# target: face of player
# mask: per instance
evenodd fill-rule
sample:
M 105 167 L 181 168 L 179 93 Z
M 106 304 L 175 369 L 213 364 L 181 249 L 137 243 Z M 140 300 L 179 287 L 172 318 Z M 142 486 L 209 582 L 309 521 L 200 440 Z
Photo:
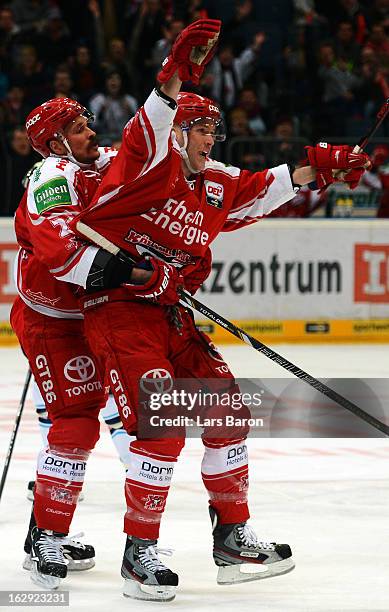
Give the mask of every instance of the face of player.
M 98 147 L 98 143 L 96 138 L 96 134 L 89 126 L 86 118 L 80 115 L 65 128 L 64 132 L 75 159 L 79 162 L 85 164 L 91 164 L 98 159 L 99 155 Z
M 187 152 L 191 167 L 197 172 L 203 171 L 205 167 L 206 159 L 209 156 L 215 141 L 213 134 L 215 133 L 215 126 L 211 123 L 205 123 L 203 124 L 195 125 L 189 130 Z

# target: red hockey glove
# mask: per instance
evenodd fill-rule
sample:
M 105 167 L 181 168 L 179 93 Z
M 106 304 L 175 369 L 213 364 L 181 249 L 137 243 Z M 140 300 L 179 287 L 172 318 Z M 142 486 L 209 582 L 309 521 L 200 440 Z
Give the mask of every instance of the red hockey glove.
M 345 145 L 332 145 L 322 142 L 313 147 L 306 147 L 309 164 L 313 167 L 317 169 L 316 176 L 316 183 L 315 188 L 320 189 L 324 189 L 334 182 L 347 182 L 352 190 L 356 187 L 363 173 L 370 163 L 370 157 L 364 152 L 354 153 L 351 146 Z
M 208 248 L 204 256 L 195 264 L 187 266 L 184 271 L 184 277 L 185 289 L 187 289 L 191 295 L 194 295 L 209 275 L 211 270 L 212 264 L 212 255 L 210 249 Z
M 322 142 L 313 147 L 305 147 L 307 154 L 310 166 L 321 170 L 326 169 L 338 169 L 349 170 L 357 168 L 367 167 L 370 161 L 369 156 L 364 152 L 354 153 L 352 147 L 345 145 L 332 145 Z
M 178 71 L 178 75 L 181 81 L 190 81 L 194 84 L 199 84 L 200 78 L 204 70 L 205 66 L 211 59 L 215 50 L 215 46 L 220 32 L 221 20 L 204 19 L 200 19 L 187 27 L 179 34 L 172 47 L 170 54 L 164 61 L 162 65 L 162 69 L 158 74 L 157 78 L 159 82 L 163 83 L 167 81 Z
M 365 171 L 365 168 L 357 168 L 345 172 L 340 171 L 340 173 L 335 176 L 332 170 L 323 169 L 317 169 L 316 176 L 316 180 L 314 184 L 314 189 L 325 189 L 331 184 L 335 182 L 344 182 L 348 184 L 351 189 L 355 189 Z
M 184 286 L 184 280 L 182 275 L 174 266 L 152 257 L 146 261 L 151 267 L 152 274 L 148 282 L 143 285 L 136 285 L 128 283 L 121 285 L 128 290 L 134 298 L 139 298 L 148 300 L 161 305 L 171 305 L 176 304 L 179 300 L 178 290 Z
M 346 173 L 343 179 L 336 179 L 348 184 L 351 189 L 355 189 L 359 183 L 360 180 L 362 176 L 366 170 L 363 168 L 359 168 L 351 170 L 350 171 Z

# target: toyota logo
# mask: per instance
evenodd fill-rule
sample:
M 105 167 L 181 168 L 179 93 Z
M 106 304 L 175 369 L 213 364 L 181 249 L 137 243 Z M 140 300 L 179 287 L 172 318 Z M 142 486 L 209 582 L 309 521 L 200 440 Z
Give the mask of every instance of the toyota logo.
M 79 356 L 72 359 L 67 362 L 64 368 L 64 372 L 65 376 L 68 380 L 72 382 L 79 383 L 85 382 L 91 379 L 95 374 L 95 366 L 91 358 L 88 356 L 82 355 L 84 356 Z
M 170 374 L 166 369 L 161 368 L 157 368 L 148 371 L 141 376 L 140 382 L 140 386 L 143 392 L 149 395 L 156 393 L 162 394 L 167 393 L 172 389 L 173 385 L 173 380 Z

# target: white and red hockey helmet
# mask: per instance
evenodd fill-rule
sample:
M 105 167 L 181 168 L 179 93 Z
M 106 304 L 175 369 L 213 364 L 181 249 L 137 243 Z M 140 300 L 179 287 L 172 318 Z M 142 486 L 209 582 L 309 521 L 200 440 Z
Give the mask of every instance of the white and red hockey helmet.
M 201 124 L 212 126 L 212 135 L 216 141 L 224 141 L 226 137 L 224 124 L 220 110 L 216 103 L 212 100 L 194 93 L 186 92 L 180 92 L 177 97 L 177 110 L 174 123 L 180 126 L 182 130 L 188 132 L 194 125 Z
M 33 148 L 44 157 L 48 157 L 51 153 L 49 146 L 49 142 L 54 139 L 59 139 L 64 140 L 64 129 L 74 120 L 81 115 L 88 120 L 93 120 L 93 114 L 77 101 L 70 98 L 55 98 L 49 100 L 32 110 L 28 116 L 26 122 L 26 129 L 29 140 Z

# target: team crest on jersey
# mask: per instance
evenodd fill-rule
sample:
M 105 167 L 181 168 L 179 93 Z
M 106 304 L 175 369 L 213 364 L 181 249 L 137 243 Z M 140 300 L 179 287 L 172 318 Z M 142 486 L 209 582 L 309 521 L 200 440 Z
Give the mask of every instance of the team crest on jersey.
M 39 214 L 46 210 L 56 206 L 60 206 L 71 205 L 72 203 L 68 185 L 66 178 L 62 177 L 56 177 L 44 183 L 34 190 L 33 195 L 37 210 Z
M 209 180 L 205 180 L 204 185 L 205 183 L 206 198 L 207 204 L 208 204 L 219 209 L 221 209 L 223 205 L 224 190 L 224 186 L 222 184 L 214 182 Z

